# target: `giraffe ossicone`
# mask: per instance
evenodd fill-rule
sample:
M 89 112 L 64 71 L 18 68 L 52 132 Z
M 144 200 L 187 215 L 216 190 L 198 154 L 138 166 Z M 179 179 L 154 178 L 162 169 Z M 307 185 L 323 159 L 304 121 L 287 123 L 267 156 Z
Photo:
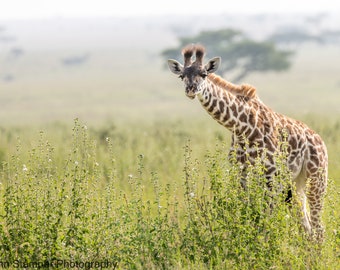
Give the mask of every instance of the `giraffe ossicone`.
M 322 241 L 324 237 L 324 230 L 321 220 L 321 214 L 323 206 L 323 201 L 326 190 L 328 177 L 328 158 L 326 146 L 321 137 L 304 123 L 275 112 L 264 104 L 257 95 L 255 87 L 247 84 L 236 85 L 225 80 L 214 73 L 218 68 L 221 61 L 220 57 L 211 58 L 205 65 L 203 61 L 206 49 L 201 45 L 188 45 L 182 51 L 184 58 L 184 65 L 173 59 L 168 59 L 168 64 L 171 71 L 182 79 L 185 85 L 185 94 L 193 100 L 196 96 L 205 110 L 219 123 L 231 131 L 232 135 L 231 153 L 235 153 L 237 162 L 245 167 L 247 161 L 254 162 L 260 153 L 265 153 L 264 165 L 266 169 L 266 177 L 269 182 L 277 172 L 275 161 L 275 156 L 282 146 L 280 139 L 284 137 L 287 143 L 287 153 L 286 162 L 296 189 L 296 193 L 301 203 L 302 217 L 302 222 L 306 232 L 318 240 Z

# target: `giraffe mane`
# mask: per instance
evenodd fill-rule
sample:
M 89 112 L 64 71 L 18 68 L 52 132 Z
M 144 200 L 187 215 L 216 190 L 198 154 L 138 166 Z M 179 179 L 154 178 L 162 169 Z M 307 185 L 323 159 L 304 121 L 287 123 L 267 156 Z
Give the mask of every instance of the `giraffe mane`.
M 250 98 L 254 98 L 256 95 L 256 89 L 253 85 L 245 84 L 237 85 L 227 81 L 221 77 L 213 73 L 212 73 L 208 75 L 208 79 L 214 83 L 214 84 L 219 86 L 237 96 L 241 96 Z

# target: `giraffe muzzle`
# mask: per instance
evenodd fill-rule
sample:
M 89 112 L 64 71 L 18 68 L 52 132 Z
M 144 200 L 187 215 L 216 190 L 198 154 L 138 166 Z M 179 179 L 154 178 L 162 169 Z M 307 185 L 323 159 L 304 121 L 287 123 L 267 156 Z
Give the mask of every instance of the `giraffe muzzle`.
M 187 87 L 185 92 L 186 96 L 190 98 L 190 99 L 194 99 L 196 95 L 196 92 L 194 87 L 191 88 Z

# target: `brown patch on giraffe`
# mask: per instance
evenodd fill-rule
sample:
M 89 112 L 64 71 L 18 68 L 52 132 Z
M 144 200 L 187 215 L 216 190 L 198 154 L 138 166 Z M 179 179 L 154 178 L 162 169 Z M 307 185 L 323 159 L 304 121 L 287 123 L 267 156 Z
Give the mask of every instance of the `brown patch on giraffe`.
M 296 149 L 297 145 L 297 141 L 295 137 L 296 136 L 290 136 L 288 142 L 290 146 L 294 149 Z
M 232 83 L 227 81 L 221 77 L 213 73 L 212 73 L 208 75 L 208 79 L 211 81 L 215 84 L 237 96 L 243 96 L 249 98 L 254 98 L 256 95 L 256 88 L 248 84 L 236 85 Z
M 250 142 L 254 141 L 255 139 L 260 137 L 261 133 L 260 132 L 257 128 L 254 128 L 254 129 L 250 136 L 247 138 L 249 141 Z
M 208 107 L 208 105 L 209 105 L 211 101 L 212 95 L 208 95 L 208 99 L 207 99 L 206 103 L 202 104 L 206 107 Z
M 307 168 L 310 174 L 316 174 L 318 170 L 317 166 L 316 168 L 315 166 L 312 162 L 308 162 L 307 164 Z
M 248 116 L 248 121 L 251 126 L 255 126 L 256 119 L 253 113 L 250 113 Z
M 317 189 L 317 187 L 316 186 L 312 186 L 311 188 L 310 186 L 309 192 L 310 192 L 314 193 Z
M 233 115 L 236 115 L 237 111 L 237 107 L 235 103 L 231 103 L 233 104 L 229 107 L 232 112 Z
M 239 133 L 242 134 L 244 134 L 247 129 L 248 129 L 250 128 L 246 125 L 242 125 L 240 129 L 239 128 Z
M 240 134 L 244 135 L 244 137 L 248 138 L 251 133 L 252 133 L 253 129 L 253 128 L 248 127 L 250 126 L 245 126 L 245 128 L 243 132 Z
M 264 134 L 271 136 L 273 135 L 271 135 L 272 131 L 272 128 L 269 123 L 265 122 L 263 125 L 264 129 Z
M 230 112 L 228 107 L 226 107 L 225 114 L 223 118 L 223 122 L 225 122 L 225 123 L 229 120 L 230 116 Z
M 316 166 L 318 166 L 320 162 L 319 159 L 318 155 L 312 155 L 311 154 L 310 159 Z
M 218 110 L 213 114 L 215 118 L 216 119 L 220 119 L 221 113 L 221 112 L 222 111 Z
M 258 147 L 260 148 L 264 148 L 265 146 L 263 141 L 261 140 L 260 139 L 257 143 Z
M 210 113 L 213 112 L 213 111 L 217 104 L 217 100 L 215 98 L 212 103 L 208 109 L 208 110 Z
M 313 156 L 311 155 L 316 155 L 317 153 L 316 149 L 312 146 L 309 146 L 310 155 Z
M 274 146 L 272 141 L 269 137 L 268 139 L 268 136 L 264 136 L 263 141 L 264 139 L 264 145 L 266 145 L 266 147 L 270 152 L 274 152 L 275 150 L 275 146 Z
M 243 123 L 247 122 L 247 116 L 244 112 L 242 113 L 241 114 L 239 117 L 240 122 L 245 122 Z
M 225 106 L 223 101 L 219 101 L 219 107 L 221 112 L 223 113 L 224 112 L 224 108 Z
M 319 218 L 317 215 L 318 211 L 313 211 L 311 216 L 311 220 L 314 222 L 316 222 L 320 219 Z
M 231 127 L 235 125 L 236 123 L 237 122 L 233 119 L 229 120 L 231 119 L 229 119 L 226 124 Z

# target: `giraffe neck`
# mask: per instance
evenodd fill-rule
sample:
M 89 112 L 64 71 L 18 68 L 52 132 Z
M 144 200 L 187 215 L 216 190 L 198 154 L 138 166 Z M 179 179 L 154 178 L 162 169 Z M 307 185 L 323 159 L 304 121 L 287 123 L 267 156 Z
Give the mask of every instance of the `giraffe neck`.
M 239 135 L 244 134 L 245 130 L 253 128 L 256 125 L 255 118 L 249 115 L 250 111 L 250 106 L 248 101 L 251 99 L 258 100 L 253 87 L 246 85 L 237 86 L 232 84 L 229 85 L 225 83 L 222 85 L 218 83 L 212 78 L 208 78 L 203 85 L 198 97 L 202 105 L 211 116 L 219 123 L 231 131 Z M 248 92 L 250 88 L 252 91 Z

